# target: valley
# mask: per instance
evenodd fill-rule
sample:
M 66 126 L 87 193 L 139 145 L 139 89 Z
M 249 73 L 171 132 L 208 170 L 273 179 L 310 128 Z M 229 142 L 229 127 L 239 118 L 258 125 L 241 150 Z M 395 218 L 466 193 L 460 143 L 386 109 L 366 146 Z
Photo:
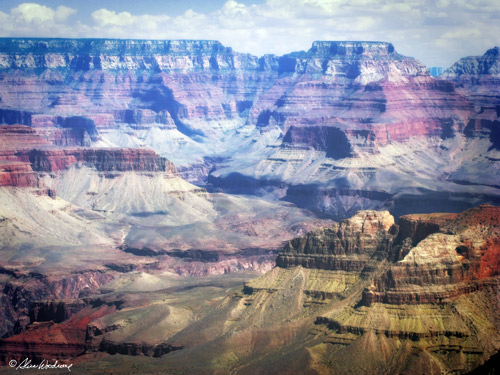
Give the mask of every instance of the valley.
M 208 40 L 155 40 L 0 38 L 0 289 L 0 361 L 56 359 L 70 363 L 82 374 L 158 373 L 235 374 L 351 374 L 467 374 L 498 354 L 500 347 L 500 130 L 500 54 L 497 46 L 480 56 L 462 58 L 436 79 L 420 61 L 397 53 L 392 43 L 315 41 L 309 50 L 257 57 Z M 0 374 L 13 370 L 3 366 Z

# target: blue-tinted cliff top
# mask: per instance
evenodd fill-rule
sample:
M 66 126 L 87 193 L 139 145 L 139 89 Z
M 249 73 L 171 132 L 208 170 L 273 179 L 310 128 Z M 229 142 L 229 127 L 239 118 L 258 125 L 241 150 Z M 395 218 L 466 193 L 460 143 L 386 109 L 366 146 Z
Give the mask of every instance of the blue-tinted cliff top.
M 233 53 L 232 48 L 223 46 L 219 41 L 211 40 L 150 40 L 128 39 L 74 39 L 52 38 L 0 38 L 0 51 L 17 54 L 40 53 L 58 53 L 91 54 L 124 55 L 149 54 L 182 53 L 188 52 L 207 53 Z

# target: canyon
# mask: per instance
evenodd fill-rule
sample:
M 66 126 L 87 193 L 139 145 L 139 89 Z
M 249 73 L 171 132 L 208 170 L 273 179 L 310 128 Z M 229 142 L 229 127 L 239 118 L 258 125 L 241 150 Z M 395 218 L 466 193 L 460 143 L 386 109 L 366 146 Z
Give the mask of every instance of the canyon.
M 308 51 L 258 57 L 236 52 L 216 41 L 0 38 L 0 289 L 0 362 L 52 359 L 73 363 L 80 373 L 122 373 L 126 367 L 143 374 L 164 371 L 206 374 L 311 373 L 465 374 L 488 365 L 500 350 L 500 210 L 500 54 L 497 46 L 481 56 L 463 58 L 436 78 L 418 60 L 397 53 L 393 45 L 385 42 L 316 41 Z
M 268 55 L 260 57 L 239 53 L 214 41 L 183 40 L 179 41 L 80 39 L 5 39 L 0 39 L 1 123 L 28 125 L 49 143 L 65 146 L 151 148 L 174 163 L 182 177 L 211 191 L 278 197 L 337 219 L 347 218 L 360 209 L 389 209 L 398 216 L 414 212 L 462 210 L 481 203 L 498 203 L 498 181 L 491 181 L 489 171 L 498 172 L 498 48 L 487 51 L 485 56 L 462 59 L 438 78 L 431 77 L 424 65 L 412 58 L 398 54 L 392 44 L 383 42 L 314 42 L 310 50 L 280 56 Z M 384 182 L 388 179 L 395 182 L 390 186 Z

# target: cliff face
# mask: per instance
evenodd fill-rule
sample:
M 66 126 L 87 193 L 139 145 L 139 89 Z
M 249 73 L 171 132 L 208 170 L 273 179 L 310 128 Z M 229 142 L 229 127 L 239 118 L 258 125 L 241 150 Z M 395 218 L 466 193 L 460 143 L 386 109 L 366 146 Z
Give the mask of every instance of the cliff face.
M 78 298 L 82 292 L 88 291 L 97 288 L 113 279 L 112 275 L 101 272 L 81 271 L 77 274 L 60 276 L 38 274 L 33 276 L 28 273 L 11 271 L 12 278 L 6 281 L 2 280 L 2 293 L 1 297 L 2 305 L 0 314 L 3 318 L 0 327 L 0 336 L 5 337 L 23 331 L 29 323 L 40 321 L 47 321 L 52 320 L 58 322 L 64 321 L 80 309 L 84 304 L 78 301 L 71 305 L 60 303 L 35 303 L 36 301 L 72 299 Z M 8 269 L 1 268 L 2 274 L 9 274 Z
M 492 282 L 492 278 L 500 275 L 499 252 L 499 230 L 498 226 L 499 212 L 497 208 L 492 206 L 481 206 L 456 215 L 429 215 L 425 217 L 404 217 L 399 220 L 405 223 L 417 220 L 422 231 L 426 228 L 427 235 L 419 241 L 415 241 L 415 235 L 404 231 L 400 231 L 400 239 L 404 242 L 410 239 L 416 245 L 384 274 L 375 280 L 373 285 L 364 292 L 363 299 L 364 303 L 382 302 L 395 304 L 426 303 L 435 303 L 479 290 Z
M 5 121 L 9 123 L 15 121 L 42 127 L 57 125 L 68 128 L 88 130 L 88 126 L 109 127 L 121 123 L 130 124 L 134 127 L 155 123 L 177 127 L 183 133 L 190 135 L 197 134 L 197 130 L 184 123 L 182 119 L 231 119 L 247 106 L 246 96 L 252 97 L 262 83 L 257 82 L 273 72 L 265 73 L 261 68 L 266 59 L 237 53 L 215 41 L 151 41 L 129 40 L 66 40 L 2 39 L 0 45 L 0 57 L 3 81 L 2 103 L 4 108 L 13 112 L 6 113 Z M 75 117 L 83 117 L 92 122 L 90 126 L 70 120 Z M 33 88 L 19 93 L 8 92 L 11 87 Z M 25 72 L 22 76 L 14 79 L 10 73 L 16 70 Z M 263 72 L 263 77 L 255 75 Z
M 231 48 L 225 47 L 217 41 L 203 40 L 146 40 L 92 39 L 13 39 L 3 38 L 0 42 L 0 48 L 8 53 L 2 53 L 1 68 L 42 69 L 40 68 L 82 70 L 121 70 L 125 69 L 136 70 L 143 69 L 182 70 L 225 69 L 243 65 L 247 65 L 255 69 L 259 67 L 258 63 L 250 55 L 234 53 Z M 190 54 L 203 57 L 194 61 L 190 61 L 185 57 Z
M 369 305 L 376 302 L 382 302 L 392 304 L 412 304 L 435 303 L 482 289 L 485 283 L 489 285 L 492 278 L 500 275 L 499 250 L 500 233 L 498 223 L 500 212 L 497 207 L 485 205 L 456 214 L 431 214 L 402 216 L 395 225 L 394 219 L 388 212 L 362 211 L 353 217 L 331 227 L 317 230 L 288 242 L 278 256 L 277 267 L 284 268 L 300 266 L 304 268 L 351 272 L 371 272 L 376 268 L 380 268 L 381 261 L 388 261 L 393 264 L 385 271 L 374 279 L 372 285 L 363 292 L 362 303 Z
M 391 44 L 379 42 L 315 42 L 307 53 L 296 53 L 283 56 L 280 60 L 283 72 L 294 73 L 289 79 L 281 75 L 276 84 L 288 86 L 279 98 L 264 97 L 258 103 L 267 107 L 259 113 L 257 125 L 279 124 L 286 135 L 290 128 L 331 127 L 342 132 L 334 138 L 347 137 L 349 144 L 353 147 L 361 142 L 367 143 L 372 142 L 382 145 L 395 141 L 403 141 L 412 136 L 447 136 L 444 124 L 452 121 L 451 117 L 466 113 L 465 102 L 455 94 L 453 85 L 444 81 L 437 81 L 428 76 L 425 67 L 414 59 L 397 54 Z M 298 145 L 308 146 L 326 152 L 328 156 L 332 155 L 331 151 L 314 142 L 310 142 L 307 138 L 294 137 L 290 135 L 286 141 L 295 140 Z M 366 140 L 354 140 L 362 137 Z M 348 157 L 348 153 L 340 157 Z
M 306 268 L 325 269 L 329 270 L 362 271 L 372 256 L 378 251 L 389 252 L 392 240 L 391 229 L 395 219 L 387 212 L 363 211 L 353 217 L 345 220 L 333 227 L 316 230 L 301 238 L 294 239 L 286 244 L 277 259 L 277 266 L 285 268 L 299 265 Z
M 317 370 L 319 358 L 329 363 L 329 369 L 342 374 L 363 369 L 375 373 L 398 373 L 417 374 L 429 371 L 467 373 L 500 349 L 498 298 L 500 267 L 499 249 L 500 233 L 500 208 L 484 205 L 456 214 L 424 214 L 402 216 L 395 225 L 393 219 L 387 212 L 361 212 L 352 218 L 332 227 L 314 231 L 287 243 L 278 257 L 277 267 L 265 275 L 246 283 L 246 318 L 261 325 L 263 332 L 270 321 L 280 321 L 283 329 L 298 316 L 315 318 L 314 329 L 309 338 L 314 344 L 305 344 L 307 353 L 313 353 L 309 365 Z M 287 309 L 280 310 L 284 295 L 288 302 Z M 329 262 L 310 261 L 319 257 Z M 354 358 L 362 358 L 359 367 Z M 360 264 L 359 268 L 353 267 L 351 263 Z M 265 313 L 259 306 L 267 306 Z
M 470 137 L 488 138 L 495 149 L 500 150 L 499 122 L 500 112 L 500 50 L 498 46 L 489 50 L 483 56 L 474 56 L 466 57 L 460 60 L 444 72 L 443 77 L 457 84 L 458 90 L 470 99 L 474 104 L 474 112 L 464 131 Z
M 126 149 L 122 148 L 118 149 L 75 149 L 53 150 L 30 150 L 26 156 L 23 155 L 20 157 L 27 157 L 34 170 L 40 172 L 54 172 L 64 170 L 69 168 L 76 163 L 81 163 L 102 172 L 110 172 L 115 171 L 119 172 L 132 171 L 157 172 L 164 172 L 171 175 L 175 175 L 177 171 L 174 165 L 165 158 L 159 157 L 153 150 L 141 149 Z
M 58 172 L 66 170 L 76 164 L 92 168 L 100 172 L 125 172 L 129 171 L 162 173 L 171 176 L 177 175 L 177 171 L 174 165 L 165 158 L 158 156 L 153 150 L 147 149 L 112 148 L 60 148 L 48 142 L 35 129 L 20 125 L 0 126 L 0 186 L 43 188 L 44 186 L 40 179 L 40 172 Z
M 485 52 L 484 56 L 472 56 L 463 58 L 445 71 L 444 75 L 449 78 L 457 78 L 470 79 L 474 77 L 478 78 L 484 76 L 498 76 L 500 73 L 499 63 L 500 53 L 500 47 L 495 47 Z
M 49 144 L 32 129 L 26 126 L 0 126 L 0 186 L 39 187 L 38 175 L 33 171 L 32 166 L 25 160 L 16 153 L 22 150 L 28 150 L 37 147 L 43 147 Z

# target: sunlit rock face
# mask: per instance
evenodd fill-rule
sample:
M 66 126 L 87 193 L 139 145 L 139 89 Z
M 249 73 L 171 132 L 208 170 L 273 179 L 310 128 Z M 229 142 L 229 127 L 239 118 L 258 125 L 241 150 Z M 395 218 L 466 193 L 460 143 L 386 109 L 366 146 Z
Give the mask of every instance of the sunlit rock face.
M 295 266 L 320 269 L 352 271 L 362 271 L 372 256 L 378 251 L 386 252 L 390 250 L 390 245 L 393 236 L 390 232 L 395 220 L 388 212 L 366 211 L 361 211 L 353 217 L 345 220 L 335 226 L 318 230 L 310 233 L 305 237 L 292 240 L 287 243 L 277 259 L 277 266 L 284 268 Z
M 246 300 L 245 317 L 260 327 L 259 335 L 263 341 L 270 329 L 266 328 L 274 318 L 285 329 L 296 327 L 308 317 L 315 320 L 309 335 L 303 338 L 302 350 L 295 348 L 295 355 L 307 352 L 307 368 L 344 374 L 363 369 L 375 374 L 390 373 L 419 374 L 424 373 L 468 373 L 500 349 L 499 323 L 499 274 L 499 207 L 483 205 L 457 214 L 423 214 L 402 216 L 396 223 L 387 212 L 363 211 L 337 225 L 311 232 L 305 236 L 289 241 L 278 256 L 277 267 L 263 276 L 245 283 Z M 281 302 L 284 298 L 290 303 L 286 308 Z M 276 361 L 287 368 L 285 362 Z M 268 306 L 265 311 L 259 306 Z
M 499 236 L 498 229 L 499 211 L 497 207 L 484 205 L 458 214 L 413 215 L 403 216 L 399 222 L 406 227 L 406 222 L 416 222 L 417 231 L 399 231 L 397 242 L 415 244 L 399 254 L 399 260 L 390 270 L 375 281 L 373 285 L 364 292 L 364 302 L 368 304 L 378 302 L 401 304 L 438 303 L 447 299 L 480 290 L 491 283 L 493 278 L 500 274 L 499 251 Z

